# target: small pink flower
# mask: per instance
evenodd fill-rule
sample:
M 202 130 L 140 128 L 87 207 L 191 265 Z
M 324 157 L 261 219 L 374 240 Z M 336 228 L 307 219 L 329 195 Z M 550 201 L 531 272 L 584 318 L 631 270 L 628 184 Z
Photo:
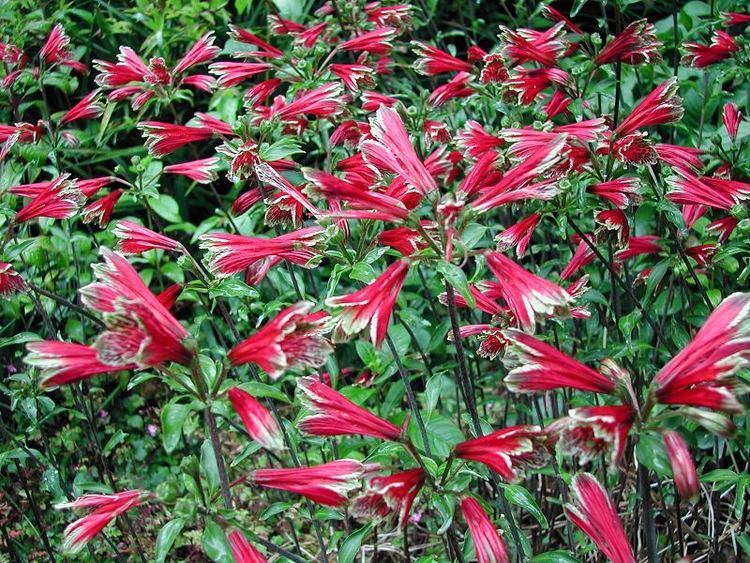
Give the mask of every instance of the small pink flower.
M 158 433 L 159 428 L 157 425 L 153 424 L 149 424 L 146 428 L 147 432 L 151 437 L 155 437 Z
M 614 563 L 637 563 L 616 508 L 604 489 L 593 476 L 587 473 L 582 473 L 575 476 L 572 483 L 573 502 L 564 506 L 567 517 L 586 534 L 591 538 L 604 555 Z
M 730 138 L 733 142 L 736 140 L 740 124 L 742 120 L 742 114 L 733 103 L 727 103 L 724 107 L 722 117 L 723 123 Z
M 330 298 L 325 303 L 335 309 L 332 318 L 335 325 L 335 333 L 338 337 L 355 335 L 369 327 L 371 342 L 379 348 L 386 336 L 389 322 L 395 302 L 406 278 L 409 270 L 409 265 L 403 260 L 398 260 L 389 266 L 382 275 L 369 285 L 348 295 Z
M 123 220 L 118 222 L 113 232 L 118 241 L 118 250 L 126 255 L 134 255 L 155 249 L 160 249 L 168 251 L 182 251 L 183 247 L 179 242 L 153 231 L 147 228 L 129 221 Z
M 503 333 L 510 344 L 503 363 L 510 370 L 505 379 L 506 386 L 513 392 L 536 392 L 565 387 L 598 393 L 612 394 L 615 390 L 616 380 L 579 362 L 547 344 L 519 330 L 509 328 Z
M 332 346 L 322 334 L 327 331 L 327 319 L 325 313 L 310 313 L 313 303 L 302 302 L 283 310 L 254 334 L 233 347 L 228 356 L 233 365 L 240 365 L 248 363 L 255 363 L 273 379 L 277 379 L 288 369 L 300 369 L 306 367 L 321 367 L 332 352 Z
M 548 461 L 550 456 L 546 443 L 546 435 L 538 426 L 514 426 L 498 430 L 484 436 L 468 440 L 460 443 L 454 447 L 453 454 L 460 459 L 475 461 L 484 464 L 500 475 L 507 482 L 516 482 L 523 478 L 524 471 L 529 468 L 543 467 Z
M 348 494 L 359 486 L 365 468 L 358 460 L 342 459 L 310 467 L 303 467 L 291 469 L 261 469 L 253 471 L 248 477 L 248 482 L 261 487 L 283 490 L 304 496 L 314 502 L 327 506 L 336 507 L 346 502 Z
M 682 437 L 678 432 L 672 431 L 666 431 L 663 435 L 663 439 L 672 470 L 675 486 L 681 497 L 688 499 L 697 499 L 699 492 L 699 479 L 694 462 L 687 445 Z
M 249 393 L 238 387 L 234 387 L 228 390 L 227 395 L 235 410 L 239 415 L 250 437 L 265 448 L 273 450 L 280 450 L 284 448 L 283 436 L 277 421 L 263 405 Z
M 312 435 L 325 436 L 359 435 L 394 441 L 400 441 L 402 433 L 400 428 L 357 405 L 329 386 L 322 383 L 315 377 L 305 377 L 298 381 L 298 387 L 302 392 L 301 401 L 307 412 L 299 422 L 299 429 Z
M 507 553 L 507 549 L 497 529 L 477 500 L 471 497 L 463 497 L 461 501 L 461 509 L 467 524 L 473 540 L 478 563 L 509 563 L 510 560 Z

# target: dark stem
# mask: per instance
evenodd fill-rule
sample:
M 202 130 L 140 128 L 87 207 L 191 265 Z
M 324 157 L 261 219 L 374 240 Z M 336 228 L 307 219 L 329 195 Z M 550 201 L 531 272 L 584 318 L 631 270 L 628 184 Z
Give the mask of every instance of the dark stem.
M 209 429 L 210 437 L 219 474 L 221 487 L 222 496 L 225 508 L 229 509 L 233 509 L 233 504 L 226 467 L 224 461 L 215 418 L 209 406 L 204 410 L 206 423 Z

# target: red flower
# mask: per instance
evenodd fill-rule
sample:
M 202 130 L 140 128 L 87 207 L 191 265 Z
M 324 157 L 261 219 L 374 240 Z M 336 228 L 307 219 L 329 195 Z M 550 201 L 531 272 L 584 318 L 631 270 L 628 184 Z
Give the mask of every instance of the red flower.
M 495 526 L 479 503 L 473 497 L 463 497 L 461 501 L 461 509 L 467 524 L 473 540 L 478 563 L 509 563 L 509 559 L 505 545 Z
M 283 56 L 283 51 L 279 50 L 257 36 L 244 29 L 230 23 L 229 27 L 230 31 L 229 36 L 236 41 L 257 47 L 257 49 L 242 53 L 255 57 L 262 58 L 278 58 Z
M 499 137 L 488 133 L 481 124 L 473 120 L 467 120 L 465 124 L 465 128 L 457 134 L 456 144 L 460 149 L 473 158 L 479 158 L 503 144 L 503 140 Z
M 184 289 L 183 284 L 175 283 L 170 285 L 165 289 L 156 295 L 157 300 L 168 310 L 172 310 L 177 300 Z
M 633 65 L 661 61 L 659 50 L 663 45 L 656 38 L 654 26 L 645 19 L 641 19 L 630 24 L 617 36 L 613 39 L 599 52 L 594 61 L 596 65 L 602 65 L 614 62 L 620 62 Z
M 630 236 L 627 247 L 615 253 L 615 261 L 621 262 L 633 257 L 649 254 L 658 254 L 662 249 L 658 243 L 659 237 L 652 235 L 643 235 L 641 236 Z
M 58 504 L 54 507 L 58 509 L 71 508 L 81 508 L 94 509 L 92 512 L 69 525 L 64 531 L 63 548 L 64 553 L 74 554 L 78 552 L 113 520 L 118 516 L 128 510 L 141 504 L 142 491 L 138 490 L 130 490 L 107 495 L 103 494 L 86 494 L 71 502 Z
M 176 174 L 185 176 L 196 182 L 204 184 L 215 182 L 218 176 L 216 169 L 219 159 L 215 157 L 211 157 L 167 166 L 162 171 L 166 173 Z
M 343 111 L 343 107 L 346 99 L 342 94 L 342 89 L 340 84 L 334 83 L 327 83 L 316 88 L 298 95 L 293 101 L 281 107 L 275 114 L 283 121 L 294 120 L 305 114 L 321 117 L 334 116 L 338 115 Z
M 41 385 L 45 387 L 51 387 L 70 383 L 101 374 L 134 369 L 138 366 L 134 363 L 113 365 L 105 364 L 99 360 L 98 352 L 94 347 L 85 345 L 58 341 L 40 341 L 27 344 L 28 355 L 23 360 L 29 365 L 40 368 L 42 377 Z
M 684 46 L 688 53 L 682 59 L 682 64 L 699 68 L 705 67 L 730 57 L 732 53 L 740 50 L 740 48 L 731 36 L 724 31 L 716 30 L 713 34 L 710 45 L 708 46 L 696 43 L 685 43 Z
M 204 127 L 193 127 L 154 121 L 138 123 L 137 128 L 141 130 L 146 140 L 146 146 L 149 152 L 152 156 L 161 157 L 171 153 L 188 144 L 203 141 L 210 139 L 213 135 L 212 129 Z
M 208 32 L 199 38 L 190 48 L 179 62 L 175 66 L 173 70 L 173 74 L 178 74 L 183 72 L 194 66 L 207 62 L 215 58 L 221 51 L 220 47 L 214 46 L 215 37 L 213 32 Z
M 462 442 L 455 446 L 453 452 L 454 456 L 460 459 L 475 461 L 484 464 L 500 475 L 506 482 L 515 482 L 523 478 L 524 469 L 544 467 L 549 459 L 549 452 L 546 445 L 546 435 L 538 426 L 514 426 L 495 431 L 487 435 Z
M 556 116 L 564 113 L 568 111 L 568 106 L 573 102 L 572 98 L 568 97 L 560 90 L 555 90 L 552 96 L 543 108 L 548 119 L 549 120 Z
M 373 91 L 364 91 L 361 96 L 362 102 L 362 107 L 363 111 L 370 112 L 377 110 L 381 105 L 387 107 L 392 107 L 398 103 L 397 99 L 387 95 Z M 369 133 L 369 124 L 367 127 L 367 133 Z M 363 129 L 359 125 L 358 129 Z
M 123 257 L 108 249 L 101 247 L 101 253 L 106 262 L 93 266 L 96 281 L 80 290 L 83 302 L 91 308 L 104 313 L 108 330 L 99 335 L 95 344 L 100 362 L 110 365 L 136 364 L 142 368 L 154 366 L 170 361 L 188 364 L 195 352 L 184 344 L 190 335 L 185 329 L 159 301 L 143 282 L 136 271 Z
M 298 387 L 302 391 L 301 402 L 308 412 L 299 422 L 299 429 L 312 435 L 325 436 L 359 435 L 394 441 L 400 440 L 402 433 L 400 428 L 360 407 L 335 390 L 321 382 L 316 377 L 305 377 L 298 381 Z
M 563 39 L 564 31 L 564 23 L 559 22 L 543 32 L 527 29 L 513 30 L 501 25 L 499 36 L 501 49 L 506 59 L 510 61 L 508 66 L 516 66 L 526 62 L 533 61 L 547 67 L 555 66 L 558 58 L 565 50 L 566 44 Z
M 77 72 L 81 74 L 86 73 L 86 67 L 83 63 L 73 60 L 68 49 L 70 41 L 69 37 L 66 35 L 62 25 L 58 23 L 54 26 L 46 40 L 45 44 L 40 51 L 39 56 L 47 63 L 51 65 L 60 64 L 71 67 Z
M 572 32 L 579 35 L 583 35 L 584 31 L 579 27 L 575 24 L 567 17 L 562 13 L 556 9 L 549 6 L 542 6 L 542 12 L 543 16 L 553 21 L 558 22 L 564 22 Z
M 345 86 L 352 92 L 359 92 L 360 87 L 371 88 L 375 85 L 374 78 L 374 70 L 369 66 L 362 64 L 342 64 L 336 63 L 330 65 L 329 69 L 334 74 L 341 79 Z
M 22 276 L 13 269 L 11 264 L 0 261 L 0 296 L 5 297 L 9 297 L 11 294 L 22 291 L 26 288 L 26 284 Z
M 560 444 L 560 450 L 572 456 L 580 456 L 581 462 L 585 463 L 594 459 L 601 454 L 608 454 L 610 466 L 616 466 L 622 458 L 626 444 L 628 435 L 634 421 L 635 414 L 631 406 L 625 405 L 612 406 L 590 407 L 571 409 L 568 417 L 557 420 L 546 429 Z
M 593 250 L 586 241 L 581 240 L 578 244 L 574 253 L 569 262 L 559 275 L 562 280 L 566 280 L 575 274 L 582 268 L 593 261 L 596 256 Z
M 235 563 L 266 563 L 266 558 L 248 541 L 243 532 L 237 529 L 232 529 L 227 535 L 227 539 L 230 545 L 233 558 Z
M 280 450 L 284 448 L 283 436 L 276 420 L 262 404 L 249 393 L 238 387 L 233 387 L 228 391 L 227 395 L 235 410 L 239 415 L 250 437 L 265 448 L 273 450 Z
M 731 216 L 728 216 L 714 221 L 705 227 L 706 232 L 718 234 L 719 239 L 719 243 L 723 243 L 727 241 L 732 233 L 739 223 L 739 220 Z
M 104 228 L 109 221 L 115 206 L 124 192 L 120 189 L 111 191 L 111 193 L 86 206 L 82 212 L 83 217 L 82 222 L 87 223 L 95 222 L 100 228 Z
M 515 247 L 517 257 L 520 258 L 524 255 L 528 247 L 531 237 L 541 218 L 538 212 L 532 214 L 520 220 L 513 225 L 509 227 L 495 237 L 498 251 L 505 251 L 511 248 Z
M 485 54 L 482 59 L 483 65 L 480 75 L 480 80 L 483 84 L 496 83 L 503 83 L 509 78 L 509 74 L 501 55 L 494 53 L 490 54 Z
M 363 153 L 367 162 L 379 170 L 395 174 L 401 177 L 410 187 L 421 195 L 425 195 L 437 189 L 435 181 L 416 153 L 401 118 L 395 109 L 381 106 L 376 113 L 375 117 L 370 120 L 372 139 L 367 139 L 360 142 L 360 149 Z
M 76 215 L 85 198 L 73 180 L 69 180 L 69 174 L 63 174 L 50 183 L 46 189 L 18 212 L 12 221 L 19 224 L 35 218 L 43 217 L 57 219 L 66 219 Z
M 436 88 L 432 93 L 428 99 L 428 103 L 435 107 L 441 106 L 447 101 L 452 99 L 468 97 L 474 94 L 475 90 L 468 85 L 472 77 L 469 73 L 464 72 L 460 72 L 453 77 L 450 81 Z
M 596 214 L 595 221 L 598 226 L 595 235 L 598 242 L 606 243 L 607 241 L 614 240 L 617 245 L 622 246 L 626 244 L 629 238 L 630 230 L 627 217 L 624 212 L 618 209 L 601 211 Z
M 422 235 L 418 231 L 403 226 L 392 229 L 383 231 L 378 236 L 378 242 L 383 245 L 391 247 L 406 257 L 420 250 L 427 248 L 427 244 L 423 239 Z
M 471 72 L 473 68 L 471 64 L 465 61 L 459 59 L 437 48 L 418 41 L 412 41 L 414 47 L 413 51 L 417 55 L 417 59 L 414 63 L 415 70 L 421 74 L 428 76 L 432 76 L 444 73 L 459 72 Z
M 185 251 L 180 243 L 172 239 L 160 234 L 140 225 L 124 220 L 120 220 L 116 225 L 113 233 L 118 240 L 118 244 L 117 249 L 125 255 L 136 255 L 154 249 L 160 249 L 168 251 Z
M 572 300 L 569 294 L 555 284 L 537 276 L 529 272 L 502 254 L 490 251 L 487 255 L 487 264 L 498 282 L 498 291 L 516 317 L 518 323 L 524 330 L 533 331 L 535 327 L 535 316 L 540 315 L 549 315 L 568 308 Z
M 620 136 L 626 136 L 643 127 L 672 123 L 680 120 L 683 114 L 682 101 L 677 94 L 678 87 L 676 78 L 671 78 L 660 85 L 644 98 L 620 124 L 614 131 Z
M 645 132 L 637 132 L 618 138 L 611 144 L 611 150 L 617 159 L 626 164 L 634 164 L 639 165 L 652 164 L 656 164 L 658 160 L 658 154 L 647 136 Z
M 687 445 L 682 437 L 678 432 L 672 431 L 668 431 L 663 433 L 663 439 L 672 470 L 675 486 L 681 497 L 688 499 L 694 499 L 698 497 L 699 491 L 699 480 L 695 465 Z
M 59 122 L 61 126 L 76 120 L 93 118 L 98 117 L 103 113 L 104 108 L 100 100 L 101 89 L 95 89 L 81 100 L 72 108 L 66 112 Z
M 359 333 L 369 326 L 371 342 L 379 348 L 387 334 L 388 326 L 394 305 L 409 270 L 409 265 L 403 260 L 398 260 L 389 266 L 382 275 L 369 285 L 348 295 L 330 298 L 325 302 L 328 306 L 337 309 L 332 315 L 335 323 L 335 333 L 339 336 L 349 336 Z
M 537 97 L 541 92 L 552 84 L 556 84 L 560 86 L 568 86 L 570 82 L 570 75 L 561 69 L 544 67 L 532 69 L 517 68 L 515 74 L 505 81 L 505 85 L 510 92 L 515 92 L 517 95 L 518 102 L 524 105 L 530 105 Z
M 229 87 L 234 86 L 252 77 L 265 72 L 274 68 L 271 64 L 263 62 L 244 62 L 225 61 L 212 63 L 208 68 L 210 73 L 218 77 L 218 87 Z
M 233 347 L 228 356 L 233 365 L 240 365 L 248 363 L 255 363 L 273 379 L 280 377 L 286 369 L 300 369 L 306 367 L 319 367 L 324 364 L 332 349 L 328 341 L 322 334 L 326 329 L 327 319 L 325 313 L 310 313 L 313 303 L 302 302 L 283 310 L 254 334 Z
M 750 197 L 750 184 L 736 181 L 704 176 L 696 177 L 685 171 L 676 170 L 677 175 L 668 177 L 667 182 L 671 188 L 666 197 L 672 202 L 685 205 L 703 205 L 727 211 L 731 210 L 733 206 Z
M 381 27 L 361 34 L 339 44 L 338 48 L 344 51 L 366 51 L 373 55 L 384 55 L 390 52 L 392 48 L 391 40 L 396 36 L 397 30 L 390 27 Z
M 318 248 L 325 236 L 325 232 L 319 227 L 309 227 L 272 238 L 263 238 L 221 233 L 202 234 L 200 246 L 208 252 L 207 259 L 209 269 L 216 275 L 222 277 L 234 274 L 268 259 L 281 259 L 306 268 L 313 268 L 321 256 Z
M 346 502 L 348 493 L 358 487 L 365 468 L 358 460 L 342 459 L 310 467 L 305 467 L 290 469 L 262 469 L 253 471 L 248 478 L 251 483 L 262 487 L 283 490 L 303 496 L 317 503 L 332 507 L 339 506 Z
M 622 177 L 617 179 L 596 184 L 589 189 L 590 192 L 608 201 L 620 209 L 624 209 L 632 203 L 636 203 L 640 201 L 640 180 L 636 177 Z
M 616 508 L 604 489 L 593 476 L 587 473 L 575 475 L 571 487 L 574 498 L 573 503 L 565 505 L 565 511 L 569 519 L 587 535 L 591 538 L 604 555 L 614 563 L 635 563 L 636 560 Z
M 417 468 L 384 476 L 373 477 L 369 482 L 364 493 L 354 501 L 352 508 L 353 515 L 359 519 L 378 519 L 386 517 L 390 513 L 398 514 L 397 523 L 398 527 L 402 529 L 406 526 L 411 509 L 416 498 L 424 484 L 426 477 L 422 469 Z
M 509 371 L 505 379 L 505 384 L 513 392 L 534 392 L 567 387 L 584 391 L 611 394 L 615 389 L 616 381 L 604 374 L 586 366 L 549 345 L 519 330 L 509 328 L 503 333 L 510 344 L 504 362 Z
M 738 384 L 735 373 L 748 365 L 750 358 L 750 294 L 736 293 L 726 298 L 711 314 L 689 344 L 662 368 L 654 379 L 656 386 L 656 397 L 660 403 L 704 407 L 734 413 L 742 412 L 743 408 L 735 396 L 735 388 Z
M 699 157 L 704 153 L 701 149 L 661 143 L 656 143 L 654 147 L 660 160 L 679 171 L 692 174 L 704 167 Z
M 281 79 L 273 78 L 258 83 L 249 88 L 245 93 L 244 98 L 246 103 L 250 108 L 254 108 L 265 101 L 282 83 Z
M 750 14 L 745 13 L 729 12 L 721 12 L 720 14 L 724 23 L 727 25 L 745 25 L 750 23 Z
M 724 107 L 722 117 L 723 123 L 730 138 L 733 142 L 736 140 L 740 124 L 742 120 L 742 114 L 733 103 L 727 103 Z

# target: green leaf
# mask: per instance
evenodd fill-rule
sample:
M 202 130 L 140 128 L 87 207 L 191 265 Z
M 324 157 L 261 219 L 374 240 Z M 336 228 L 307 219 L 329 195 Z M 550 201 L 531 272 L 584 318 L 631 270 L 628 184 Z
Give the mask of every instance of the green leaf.
M 162 218 L 171 223 L 178 223 L 183 222 L 179 212 L 179 206 L 176 200 L 171 196 L 164 194 L 160 194 L 158 198 L 152 199 L 148 202 L 153 211 Z
M 714 483 L 735 483 L 739 477 L 734 471 L 727 469 L 715 469 L 703 475 L 700 480 L 703 482 Z
M 538 554 L 530 560 L 530 563 L 580 563 L 569 551 L 561 550 L 555 550 L 544 553 Z
M 425 392 L 425 410 L 429 413 L 435 410 L 438 401 L 442 393 L 452 387 L 453 385 L 451 378 L 444 374 L 436 374 L 427 381 Z
M 638 460 L 649 469 L 653 471 L 660 477 L 667 477 L 672 475 L 668 456 L 661 435 L 653 432 L 641 434 L 636 449 L 636 455 Z
M 468 281 L 464 272 L 458 267 L 444 260 L 442 260 L 437 263 L 437 270 L 442 274 L 444 278 L 465 300 L 469 306 L 473 308 L 476 305 L 475 300 L 469 289 Z
M 219 563 L 233 563 L 234 559 L 231 553 L 231 549 L 225 534 L 220 525 L 210 519 L 206 523 L 202 537 L 202 546 L 207 556 L 212 560 Z
M 117 430 L 113 436 L 108 440 L 104 447 L 102 451 L 102 455 L 106 457 L 120 444 L 125 441 L 125 438 L 129 435 L 121 430 Z
M 256 398 L 268 397 L 287 403 L 291 403 L 290 399 L 280 390 L 270 385 L 259 382 L 253 382 L 240 383 L 239 387 L 245 391 L 246 391 Z
M 548 521 L 530 492 L 523 487 L 519 485 L 503 484 L 504 494 L 508 501 L 522 508 L 531 514 L 545 530 L 549 527 Z
M 361 546 L 362 541 L 373 525 L 369 523 L 349 535 L 342 543 L 338 551 L 338 557 L 337 559 L 339 563 L 353 563 L 354 560 Z
M 173 452 L 179 443 L 182 433 L 183 426 L 191 410 L 191 404 L 182 404 L 174 402 L 170 402 L 162 408 L 160 415 L 162 428 L 162 440 L 165 451 L 169 454 Z
M 220 480 L 219 471 L 217 462 L 210 439 L 205 439 L 201 447 L 200 465 L 208 483 L 209 489 L 211 493 L 219 488 Z
M 164 563 L 168 554 L 172 547 L 177 537 L 183 529 L 185 523 L 182 518 L 177 518 L 166 523 L 159 531 L 156 542 L 155 555 L 155 563 Z
M 588 1 L 589 0 L 576 0 L 572 7 L 570 11 L 570 17 L 572 18 L 576 16 L 585 5 Z
M 288 19 L 295 21 L 300 21 L 305 12 L 305 2 L 302 0 L 272 0 L 278 9 L 282 17 Z

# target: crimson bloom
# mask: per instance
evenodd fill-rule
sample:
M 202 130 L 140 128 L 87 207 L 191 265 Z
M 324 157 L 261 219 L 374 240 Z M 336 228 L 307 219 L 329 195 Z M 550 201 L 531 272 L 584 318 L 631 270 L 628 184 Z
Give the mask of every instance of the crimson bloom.
M 473 68 L 471 64 L 455 57 L 437 48 L 418 41 L 412 42 L 417 59 L 414 64 L 415 70 L 421 74 L 428 76 L 432 76 L 444 73 L 457 72 L 471 72 Z
M 428 103 L 434 107 L 442 106 L 446 102 L 452 99 L 467 97 L 473 95 L 475 91 L 469 84 L 472 78 L 472 74 L 465 72 L 460 72 L 453 77 L 450 81 L 434 89 L 432 93 L 428 99 Z
M 262 487 L 283 490 L 304 496 L 314 502 L 328 506 L 336 507 L 346 502 L 348 493 L 358 487 L 365 470 L 364 466 L 359 461 L 348 459 L 342 459 L 310 467 L 304 467 L 289 469 L 261 469 L 253 471 L 246 479 L 251 483 Z
M 216 62 L 209 65 L 209 72 L 218 77 L 218 86 L 227 88 L 238 84 L 256 75 L 264 73 L 273 68 L 271 64 L 263 62 L 236 62 L 232 61 L 228 62 Z
M 594 61 L 596 65 L 602 65 L 614 62 L 620 62 L 633 65 L 653 62 L 661 60 L 659 49 L 663 46 L 656 38 L 654 26 L 645 19 L 641 19 L 630 24 L 617 36 L 613 39 L 599 52 Z
M 308 412 L 299 422 L 299 428 L 309 434 L 323 436 L 354 435 L 361 435 L 385 440 L 398 441 L 402 433 L 400 428 L 360 407 L 315 377 L 305 377 L 298 381 L 298 386 L 302 393 L 301 400 L 302 404 Z
M 392 47 L 391 40 L 396 36 L 397 30 L 390 27 L 380 27 L 370 31 L 364 32 L 345 41 L 339 44 L 338 48 L 344 51 L 355 51 L 353 52 L 365 51 L 374 55 L 384 55 L 391 51 Z
M 632 203 L 640 202 L 640 180 L 636 177 L 622 177 L 617 179 L 596 184 L 588 189 L 590 192 L 608 201 L 620 209 L 624 209 Z
M 564 22 L 559 22 L 543 32 L 529 29 L 522 29 L 514 30 L 501 25 L 500 32 L 498 36 L 503 54 L 510 61 L 508 66 L 516 66 L 526 62 L 533 61 L 547 67 L 555 66 L 558 58 L 565 50 L 566 44 L 563 39 L 565 26 Z
M 458 147 L 472 158 L 479 158 L 503 144 L 503 139 L 486 131 L 482 125 L 476 121 L 472 120 L 467 120 L 463 130 L 458 133 L 456 141 Z
M 694 462 L 687 445 L 681 435 L 675 431 L 666 431 L 663 435 L 663 439 L 671 467 L 676 489 L 683 498 L 690 499 L 697 499 L 699 492 L 699 479 Z
M 283 437 L 277 421 L 263 405 L 249 393 L 238 387 L 234 387 L 228 390 L 227 395 L 235 410 L 239 415 L 248 433 L 252 439 L 265 448 L 273 450 L 279 450 L 284 448 Z
M 724 107 L 722 115 L 722 120 L 730 139 L 734 142 L 737 136 L 740 124 L 742 120 L 742 114 L 733 103 L 727 103 Z
M 657 400 L 664 404 L 704 407 L 731 413 L 741 413 L 743 409 L 736 396 L 735 389 L 738 385 L 735 374 L 750 363 L 750 293 L 734 293 L 725 299 L 711 314 L 689 344 L 660 370 L 655 378 Z
M 101 94 L 101 89 L 95 89 L 81 100 L 63 115 L 59 122 L 61 126 L 76 120 L 93 118 L 98 117 L 103 113 L 104 108 L 100 100 Z
M 266 563 L 266 559 L 247 539 L 244 533 L 240 530 L 235 528 L 229 531 L 227 537 L 231 550 L 233 559 L 235 563 Z
M 176 174 L 185 176 L 198 183 L 206 184 L 214 182 L 218 178 L 216 168 L 219 161 L 217 157 L 212 157 L 166 166 L 163 171 L 166 173 Z
M 598 393 L 612 393 L 615 389 L 616 381 L 600 372 L 588 367 L 551 346 L 519 330 L 509 328 L 503 333 L 510 345 L 503 362 L 510 371 L 505 379 L 506 386 L 511 390 L 517 392 L 534 392 L 566 387 Z
M 98 352 L 95 347 L 80 344 L 57 341 L 39 341 L 26 344 L 29 353 L 24 357 L 24 362 L 41 370 L 41 385 L 45 387 L 51 387 L 70 383 L 101 374 L 134 369 L 138 368 L 136 363 L 111 365 L 99 361 Z
M 370 120 L 370 132 L 373 139 L 366 139 L 360 142 L 360 148 L 368 162 L 379 170 L 390 173 L 394 173 L 404 180 L 414 190 L 423 195 L 436 190 L 436 183 L 432 176 L 417 155 L 401 118 L 395 109 L 381 106 L 376 113 L 375 117 Z
M 710 45 L 704 45 L 696 43 L 685 43 L 684 46 L 688 53 L 682 59 L 682 64 L 699 68 L 706 67 L 729 57 L 740 48 L 732 37 L 724 31 L 717 30 L 713 33 Z
M 37 218 L 68 219 L 77 213 L 85 198 L 74 181 L 69 179 L 69 174 L 62 174 L 50 183 L 46 189 L 37 196 L 17 213 L 13 221 L 18 224 Z
M 209 61 L 216 57 L 221 52 L 220 48 L 214 45 L 215 37 L 212 31 L 201 36 L 188 50 L 182 58 L 173 69 L 173 73 L 178 74 L 184 72 L 192 67 Z
M 497 251 L 504 251 L 515 246 L 517 257 L 521 258 L 525 253 L 530 241 L 531 237 L 541 218 L 538 213 L 533 213 L 506 229 L 495 237 L 497 244 Z
M 63 26 L 58 23 L 53 28 L 47 38 L 44 45 L 38 55 L 49 65 L 59 64 L 73 68 L 77 72 L 83 75 L 86 71 L 86 66 L 80 62 L 72 59 L 69 49 L 70 40 L 64 30 Z
M 0 261 L 0 296 L 7 297 L 14 293 L 22 291 L 26 288 L 26 283 L 20 274 L 13 269 L 11 264 Z
M 460 459 L 475 461 L 484 464 L 500 475 L 507 482 L 516 482 L 523 478 L 524 469 L 544 467 L 550 458 L 546 444 L 547 438 L 545 433 L 537 426 L 513 426 L 495 431 L 487 435 L 462 442 L 454 446 L 453 455 Z
M 122 189 L 112 190 L 111 193 L 86 206 L 82 211 L 83 219 L 83 223 L 88 223 L 95 222 L 100 228 L 104 228 L 109 221 L 115 206 L 124 192 Z
M 309 227 L 272 238 L 262 238 L 222 233 L 202 234 L 200 247 L 208 251 L 207 259 L 209 268 L 216 276 L 228 276 L 239 272 L 249 267 L 253 267 L 269 259 L 281 259 L 306 268 L 313 268 L 321 253 L 317 250 L 325 236 L 324 230 L 319 227 Z
M 487 264 L 498 282 L 497 286 L 500 294 L 516 317 L 518 323 L 525 331 L 533 331 L 536 323 L 535 319 L 537 315 L 548 315 L 568 309 L 572 300 L 569 294 L 563 289 L 555 284 L 537 276 L 526 270 L 499 252 L 489 252 L 487 256 Z
M 142 490 L 129 490 L 113 494 L 86 494 L 71 502 L 58 504 L 54 507 L 58 509 L 75 508 L 95 509 L 92 512 L 70 524 L 64 531 L 63 552 L 73 554 L 78 552 L 113 520 L 121 514 L 141 504 Z
M 670 166 L 680 171 L 692 174 L 699 170 L 703 167 L 700 157 L 703 153 L 701 149 L 663 143 L 655 143 L 654 147 L 659 159 Z
M 580 456 L 582 463 L 592 460 L 601 454 L 608 454 L 610 466 L 615 466 L 622 458 L 626 444 L 628 435 L 635 418 L 635 414 L 631 406 L 626 405 L 591 407 L 572 409 L 569 413 L 568 417 L 557 420 L 546 429 L 560 444 L 560 449 L 567 454 Z
M 386 336 L 389 322 L 395 302 L 409 271 L 409 265 L 403 260 L 398 260 L 389 266 L 380 277 L 367 286 L 348 295 L 330 298 L 325 302 L 328 306 L 334 308 L 333 319 L 335 326 L 335 333 L 340 336 L 349 336 L 359 333 L 369 325 L 371 342 L 379 348 Z
M 463 497 L 461 501 L 461 509 L 467 524 L 473 540 L 478 563 L 509 563 L 510 560 L 507 553 L 507 549 L 495 526 L 477 500 L 471 497 Z
M 136 271 L 123 257 L 104 247 L 100 251 L 105 261 L 93 266 L 95 281 L 80 290 L 83 302 L 88 306 L 104 314 L 108 330 L 99 335 L 95 344 L 100 362 L 109 365 L 129 365 L 134 363 L 142 368 L 154 366 L 170 361 L 186 364 L 193 358 L 194 351 L 186 346 L 189 335 L 186 330 L 159 301 L 143 282 Z
M 680 120 L 684 112 L 681 99 L 677 94 L 678 86 L 676 78 L 671 78 L 658 86 L 640 102 L 615 130 L 615 133 L 621 136 L 625 136 L 645 127 L 676 122 Z
M 586 534 L 591 538 L 604 555 L 614 563 L 635 563 L 636 560 L 616 508 L 606 491 L 592 475 L 587 473 L 580 473 L 573 478 L 571 488 L 574 498 L 572 503 L 564 505 L 567 517 Z
M 186 126 L 154 121 L 138 123 L 137 128 L 141 130 L 146 140 L 146 146 L 149 152 L 152 156 L 161 157 L 171 153 L 188 144 L 203 141 L 210 139 L 213 135 L 212 129 L 205 127 L 196 127 Z
M 397 516 L 397 526 L 402 529 L 406 526 L 411 509 L 416 498 L 423 486 L 427 476 L 422 469 L 417 468 L 395 473 L 387 476 L 377 476 L 370 479 L 364 493 L 355 500 L 352 507 L 352 513 L 356 518 L 380 519 L 394 512 Z
M 117 249 L 125 255 L 134 255 L 155 249 L 160 249 L 168 251 L 183 251 L 184 249 L 180 243 L 170 238 L 155 232 L 145 227 L 126 220 L 120 220 L 112 231 L 118 241 Z
M 702 205 L 727 211 L 731 210 L 733 206 L 750 197 L 750 184 L 737 181 L 705 176 L 697 177 L 686 171 L 676 170 L 676 175 L 668 177 L 666 181 L 671 188 L 667 194 L 667 198 L 672 202 L 685 205 Z

